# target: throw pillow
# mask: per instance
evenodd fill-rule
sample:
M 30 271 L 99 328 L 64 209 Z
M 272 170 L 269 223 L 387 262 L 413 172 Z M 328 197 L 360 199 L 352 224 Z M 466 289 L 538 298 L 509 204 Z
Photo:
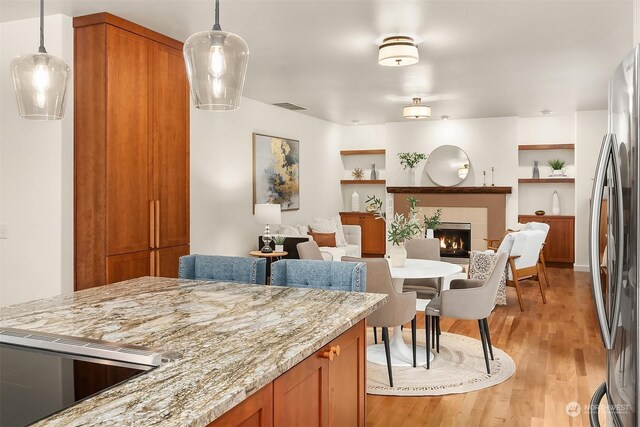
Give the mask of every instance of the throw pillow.
M 301 236 L 306 236 L 309 231 L 309 227 L 306 225 L 298 225 L 294 226 L 298 229 L 298 234 Z
M 279 234 L 281 234 L 287 236 L 295 236 L 306 235 L 306 233 L 302 234 L 301 234 L 299 230 L 296 226 L 288 225 L 283 225 L 280 227 Z
M 308 233 L 313 239 L 319 247 L 336 247 L 336 233 L 318 233 L 313 231 Z
M 332 219 L 324 218 L 313 218 L 312 222 L 310 226 L 312 232 L 323 233 L 336 233 L 337 231 L 336 225 Z
M 331 219 L 334 223 L 336 227 L 336 242 L 337 246 L 345 246 L 349 243 L 346 240 L 346 239 L 342 225 L 340 216 L 338 215 L 331 218 Z

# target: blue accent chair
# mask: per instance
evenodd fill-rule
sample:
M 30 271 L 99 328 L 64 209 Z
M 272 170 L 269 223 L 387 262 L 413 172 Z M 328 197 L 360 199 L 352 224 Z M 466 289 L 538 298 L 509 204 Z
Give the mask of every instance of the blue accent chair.
M 271 285 L 307 288 L 360 292 L 366 292 L 366 263 L 330 261 L 285 259 L 271 264 Z
M 226 256 L 196 255 L 180 256 L 179 263 L 179 278 L 184 279 L 209 280 L 214 280 L 254 284 L 266 284 L 266 259 L 262 258 L 251 258 Z

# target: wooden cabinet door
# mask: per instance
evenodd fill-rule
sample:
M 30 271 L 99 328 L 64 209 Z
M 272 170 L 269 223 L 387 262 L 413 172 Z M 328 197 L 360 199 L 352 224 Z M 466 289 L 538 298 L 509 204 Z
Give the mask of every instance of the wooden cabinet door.
M 189 104 L 186 75 L 182 52 L 155 42 L 153 50 L 152 85 L 153 124 L 153 144 L 154 160 L 153 165 L 154 199 L 157 202 L 155 224 L 158 228 L 156 248 L 189 244 L 189 139 L 188 135 L 189 123 Z
M 318 352 L 301 362 L 279 377 L 274 382 L 273 396 L 274 402 L 274 427 L 293 427 L 297 426 L 314 427 L 327 427 L 329 423 L 329 406 L 327 401 L 328 395 L 329 360 L 321 357 Z
M 361 221 L 361 217 L 359 214 L 341 213 L 340 215 L 341 219 L 341 223 L 344 225 L 359 225 L 362 227 Z
M 377 219 L 372 215 L 367 215 L 362 217 L 362 254 L 369 254 L 384 255 L 386 251 L 386 244 L 385 240 L 386 228 L 385 222 L 381 219 Z
M 107 269 L 106 273 L 107 283 L 113 283 L 145 276 L 151 276 L 154 268 L 155 261 L 153 252 L 148 250 L 138 252 L 120 255 L 111 256 L 107 257 L 106 267 Z
M 273 426 L 273 385 L 270 383 L 252 395 L 240 404 L 232 409 L 221 417 L 208 425 L 207 427 L 269 427 Z
M 329 364 L 329 426 L 334 427 L 348 426 L 361 427 L 365 426 L 365 400 L 366 396 L 365 383 L 365 365 L 366 361 L 365 350 L 365 323 L 362 321 L 338 337 L 326 347 L 339 346 L 341 350 L 339 355 L 334 358 Z
M 569 219 L 553 219 L 551 218 L 544 221 L 550 225 L 549 232 L 547 238 L 547 242 L 544 249 L 545 261 L 550 262 L 555 262 L 574 263 L 574 239 L 573 220 Z
M 179 271 L 179 257 L 190 254 L 190 249 L 189 245 L 183 245 L 167 248 L 162 248 L 155 251 L 157 257 L 155 264 L 156 268 L 154 274 L 156 276 L 162 277 L 177 278 Z
M 106 133 L 107 137 L 106 158 L 107 238 L 106 249 L 107 255 L 124 254 L 150 248 L 150 220 L 149 203 L 151 199 L 151 184 L 149 118 L 149 81 L 148 76 L 151 42 L 144 38 L 107 24 L 107 110 Z

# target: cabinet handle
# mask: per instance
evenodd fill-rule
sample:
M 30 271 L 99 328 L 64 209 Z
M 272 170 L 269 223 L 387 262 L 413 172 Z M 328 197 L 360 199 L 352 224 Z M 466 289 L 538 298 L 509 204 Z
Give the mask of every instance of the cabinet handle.
M 150 266 L 149 264 L 150 270 L 150 276 L 155 276 L 155 251 L 151 251 L 150 254 Z
M 149 235 L 149 246 L 150 248 L 154 248 L 155 243 L 154 239 L 155 233 L 155 226 L 154 201 L 150 201 L 149 204 L 149 217 L 150 223 L 149 221 L 150 226 Z
M 156 199 L 155 204 L 155 247 L 159 249 L 160 241 L 160 201 Z
M 330 351 L 325 351 L 322 355 L 323 358 L 328 359 L 330 360 L 328 361 L 333 361 L 334 357 L 334 351 L 332 350 L 328 350 Z
M 332 346 L 330 349 L 330 351 L 334 352 L 336 356 L 339 356 L 341 351 L 340 346 L 338 345 L 336 346 Z

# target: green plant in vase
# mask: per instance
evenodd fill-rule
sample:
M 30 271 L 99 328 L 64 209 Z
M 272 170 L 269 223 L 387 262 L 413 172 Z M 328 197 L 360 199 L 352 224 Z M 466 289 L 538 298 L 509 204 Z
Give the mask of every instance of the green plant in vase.
M 283 252 L 284 250 L 283 245 L 286 239 L 284 236 L 280 235 L 276 235 L 272 237 L 275 245 L 275 251 L 278 252 Z
M 566 161 L 559 159 L 552 159 L 547 162 L 547 163 L 552 170 L 551 176 L 564 176 L 564 169 L 566 165 Z
M 429 216 L 423 215 L 423 225 L 426 232 L 426 237 L 429 238 L 435 237 L 433 231 L 439 228 L 441 221 L 442 209 L 437 209 L 433 216 Z
M 418 185 L 418 181 L 415 169 L 420 162 L 427 159 L 428 157 L 426 154 L 417 152 L 399 152 L 398 155 L 400 162 L 401 166 L 406 170 L 407 168 L 410 169 L 413 176 L 413 185 Z

